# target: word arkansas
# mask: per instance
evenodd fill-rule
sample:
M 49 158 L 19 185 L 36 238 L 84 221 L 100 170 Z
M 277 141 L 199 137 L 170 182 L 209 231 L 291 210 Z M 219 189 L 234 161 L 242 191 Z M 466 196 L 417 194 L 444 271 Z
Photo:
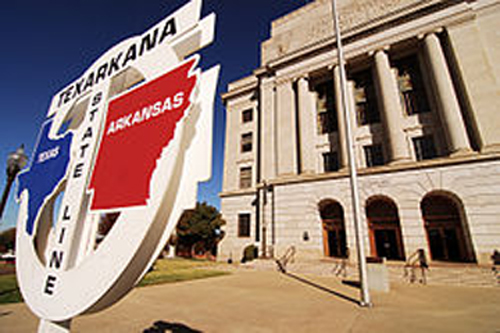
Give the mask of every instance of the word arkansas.
M 133 126 L 157 117 L 167 111 L 172 111 L 173 109 L 177 109 L 183 105 L 184 99 L 184 94 L 182 91 L 177 93 L 173 96 L 166 97 L 163 101 L 158 101 L 143 108 L 127 115 L 121 117 L 116 120 L 110 122 L 109 126 L 107 130 L 106 135 L 110 135 Z

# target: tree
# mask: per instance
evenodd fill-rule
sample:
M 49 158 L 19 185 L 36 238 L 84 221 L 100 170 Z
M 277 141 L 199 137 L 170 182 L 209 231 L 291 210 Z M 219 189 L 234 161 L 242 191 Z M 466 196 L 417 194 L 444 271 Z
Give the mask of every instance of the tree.
M 219 211 L 214 207 L 204 202 L 202 203 L 197 203 L 195 209 L 185 211 L 178 222 L 177 229 L 177 245 L 181 248 L 189 250 L 191 256 L 196 256 L 205 255 L 208 253 L 216 254 L 216 244 L 223 238 L 224 233 L 220 228 L 226 223 Z
M 0 233 L 0 253 L 3 253 L 8 251 L 9 250 L 13 250 L 15 249 L 16 229 L 14 228 L 10 228 Z

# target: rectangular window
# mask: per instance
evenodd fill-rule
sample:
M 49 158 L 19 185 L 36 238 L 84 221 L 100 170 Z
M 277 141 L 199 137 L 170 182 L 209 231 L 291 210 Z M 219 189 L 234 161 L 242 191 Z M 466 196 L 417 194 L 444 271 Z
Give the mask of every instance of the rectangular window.
M 384 161 L 383 150 L 381 145 L 370 145 L 368 146 L 363 146 L 364 150 L 366 162 L 366 166 L 369 167 L 379 166 L 384 165 Z
M 429 112 L 430 110 L 422 79 L 417 56 L 413 55 L 396 61 L 394 64 L 397 70 L 397 79 L 399 91 L 400 93 L 401 103 L 407 115 L 411 115 L 420 113 Z
M 380 122 L 380 115 L 377 106 L 377 102 L 373 80 L 371 72 L 368 70 L 357 73 L 350 78 L 354 81 L 354 95 L 356 110 L 357 121 L 359 126 L 376 123 Z
M 242 112 L 242 122 L 245 123 L 253 121 L 253 109 L 247 109 Z
M 328 152 L 323 154 L 324 173 L 325 172 L 334 172 L 339 170 L 339 167 L 338 156 L 337 152 Z
M 241 153 L 253 151 L 252 150 L 252 133 L 246 133 L 241 136 Z
M 413 142 L 415 151 L 416 159 L 419 161 L 423 160 L 436 158 L 437 154 L 433 138 L 431 135 L 413 138 Z
M 316 85 L 315 90 L 317 97 L 316 103 L 318 119 L 318 134 L 324 134 L 331 133 L 337 131 L 337 121 L 335 109 L 335 104 L 333 92 L 333 81 L 331 80 L 320 84 Z
M 242 167 L 240 170 L 240 188 L 247 188 L 251 187 L 252 183 L 252 168 L 250 167 Z
M 319 133 L 322 134 L 332 133 L 336 131 L 337 131 L 336 116 L 331 112 L 322 112 L 318 114 Z
M 247 214 L 239 214 L 238 217 L 238 237 L 250 237 L 250 224 L 251 220 L 250 219 L 250 214 L 246 213 Z

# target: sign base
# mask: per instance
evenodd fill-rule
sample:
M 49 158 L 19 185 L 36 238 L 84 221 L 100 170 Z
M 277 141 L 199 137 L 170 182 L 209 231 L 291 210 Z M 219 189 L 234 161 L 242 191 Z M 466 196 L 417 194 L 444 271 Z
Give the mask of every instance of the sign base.
M 70 328 L 71 320 L 68 320 L 60 322 L 54 322 L 43 319 L 41 319 L 39 323 L 38 329 L 38 333 L 68 333 L 70 332 Z

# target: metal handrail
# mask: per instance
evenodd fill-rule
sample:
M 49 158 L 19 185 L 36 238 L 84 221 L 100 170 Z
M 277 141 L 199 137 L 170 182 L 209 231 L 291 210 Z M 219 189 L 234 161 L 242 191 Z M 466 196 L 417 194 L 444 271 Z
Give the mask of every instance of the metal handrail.
M 286 266 L 287 266 L 289 262 L 293 262 L 296 253 L 296 249 L 295 246 L 291 246 L 285 251 L 284 255 L 280 258 L 276 260 L 276 263 L 278 267 L 278 270 L 283 273 L 286 273 Z
M 419 249 L 407 258 L 404 268 L 404 276 L 409 278 L 410 283 L 417 281 L 416 270 L 420 268 L 421 274 L 421 278 L 419 281 L 420 283 L 425 284 L 427 283 L 426 274 L 426 270 L 429 269 L 424 249 Z

